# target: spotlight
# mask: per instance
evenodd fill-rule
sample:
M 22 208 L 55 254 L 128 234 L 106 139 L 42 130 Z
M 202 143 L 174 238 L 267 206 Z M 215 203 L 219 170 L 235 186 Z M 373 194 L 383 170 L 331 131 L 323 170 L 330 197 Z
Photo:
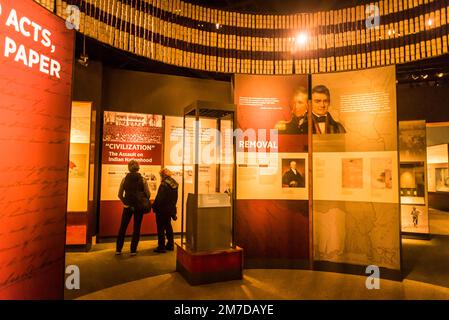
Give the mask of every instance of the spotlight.
M 219 23 L 215 23 L 217 24 L 215 25 L 217 30 L 220 29 L 220 24 Z
M 436 75 L 438 78 L 442 78 L 444 75 L 444 73 L 440 72 L 441 73 L 437 73 Z
M 306 44 L 308 40 L 308 34 L 304 32 L 300 32 L 296 37 L 295 41 L 297 46 L 302 46 Z
M 78 58 L 78 63 L 83 66 L 87 68 L 89 64 L 89 58 L 86 51 L 86 36 L 84 33 L 83 40 L 83 51 L 80 56 L 79 60 Z
M 424 74 L 422 75 L 421 76 L 422 79 L 427 79 L 428 78 L 428 74 Z
M 414 74 L 411 75 L 411 76 L 413 80 L 418 80 L 419 78 L 419 76 L 417 76 Z
M 78 63 L 85 67 L 88 67 L 89 63 L 89 58 L 87 54 L 81 54 L 79 60 L 78 58 Z

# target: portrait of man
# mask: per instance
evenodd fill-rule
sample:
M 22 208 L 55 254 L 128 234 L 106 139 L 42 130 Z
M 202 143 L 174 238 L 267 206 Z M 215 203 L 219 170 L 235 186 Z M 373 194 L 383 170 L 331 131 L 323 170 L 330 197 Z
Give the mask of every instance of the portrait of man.
M 331 102 L 329 89 L 323 85 L 316 85 L 312 90 L 311 108 L 312 110 L 312 134 L 338 134 L 347 133 L 343 125 L 335 120 L 329 112 L 330 101 Z M 303 123 L 299 127 L 301 133 L 307 134 L 308 130 L 308 118 L 306 113 Z
M 283 122 L 278 124 L 279 134 L 301 134 L 300 130 L 300 126 L 304 121 L 304 116 L 307 111 L 308 101 L 308 94 L 307 89 L 301 86 L 296 89 L 290 102 L 291 118 L 290 122 Z
M 301 160 L 288 160 L 283 159 L 283 162 L 288 161 L 289 165 L 289 170 L 285 171 L 282 177 L 282 184 L 283 188 L 304 188 L 305 186 L 305 179 L 303 175 L 300 171 L 298 166 L 298 162 L 300 162 L 301 169 L 304 170 L 305 161 L 303 159 Z

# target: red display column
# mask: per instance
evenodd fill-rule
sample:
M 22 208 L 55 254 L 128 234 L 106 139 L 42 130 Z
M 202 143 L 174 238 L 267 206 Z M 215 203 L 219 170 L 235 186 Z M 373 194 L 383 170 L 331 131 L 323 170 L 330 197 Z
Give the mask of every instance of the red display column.
M 71 93 L 74 40 L 75 31 L 66 29 L 64 21 L 31 0 L 0 0 L 0 148 L 1 152 L 0 163 L 0 299 L 63 299 L 64 278 L 65 216 L 66 212 L 70 127 Z

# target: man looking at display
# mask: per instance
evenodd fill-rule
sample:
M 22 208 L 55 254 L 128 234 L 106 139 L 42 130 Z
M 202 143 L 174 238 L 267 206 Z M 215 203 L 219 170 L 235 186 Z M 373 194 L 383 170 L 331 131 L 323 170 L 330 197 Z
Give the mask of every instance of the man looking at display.
M 346 133 L 346 131 L 342 124 L 334 120 L 329 112 L 330 98 L 330 91 L 326 86 L 322 85 L 317 85 L 312 90 L 312 134 L 337 134 Z M 308 119 L 307 114 L 304 117 L 304 122 L 300 126 L 300 132 L 304 134 L 308 134 Z
M 279 125 L 280 132 L 278 133 L 285 134 L 300 134 L 300 126 L 304 121 L 304 116 L 307 110 L 308 102 L 308 94 L 306 88 L 300 87 L 295 90 L 291 104 L 291 111 L 292 117 L 290 121 L 286 123 Z
M 283 174 L 282 181 L 283 187 L 296 188 L 306 187 L 305 186 L 305 179 L 297 169 L 297 165 L 296 161 L 292 160 L 294 161 L 290 161 L 290 169 Z
M 173 173 L 169 169 L 165 168 L 160 171 L 161 181 L 155 200 L 152 206 L 156 216 L 156 220 L 158 236 L 158 247 L 153 251 L 159 253 L 165 253 L 166 250 L 173 251 L 174 249 L 174 244 L 173 229 L 171 224 L 171 220 L 177 220 L 177 210 L 176 205 L 178 197 L 178 184 L 172 177 Z M 167 243 L 165 243 L 165 238 L 167 238 Z

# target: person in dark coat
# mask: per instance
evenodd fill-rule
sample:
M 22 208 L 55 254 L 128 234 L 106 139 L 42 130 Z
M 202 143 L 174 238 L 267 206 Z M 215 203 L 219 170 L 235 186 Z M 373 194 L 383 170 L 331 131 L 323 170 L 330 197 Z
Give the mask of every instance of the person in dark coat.
M 292 117 L 290 121 L 283 124 L 279 124 L 278 128 L 279 130 L 279 134 L 301 134 L 300 127 L 304 120 L 304 114 L 306 113 L 308 104 L 308 95 L 307 91 L 304 87 L 300 87 L 295 90 L 291 104 L 290 108 Z
M 346 133 L 344 126 L 333 118 L 329 111 L 330 99 L 330 92 L 328 88 L 323 85 L 317 85 L 312 90 L 312 134 L 341 134 Z M 299 129 L 300 133 L 304 134 L 308 134 L 308 117 L 307 112 L 304 116 L 304 121 L 299 125 Z
M 284 174 L 282 178 L 282 183 L 284 187 L 297 188 L 304 188 L 305 186 L 305 180 L 304 178 L 299 171 L 298 172 L 296 168 L 297 164 L 296 161 L 291 161 L 290 164 L 290 169 L 284 173 Z
M 167 250 L 174 251 L 174 246 L 173 229 L 171 223 L 171 219 L 176 220 L 177 218 L 177 210 L 176 205 L 178 197 L 178 183 L 171 177 L 172 173 L 166 168 L 161 170 L 160 174 L 161 176 L 161 182 L 154 202 L 152 206 L 154 213 L 155 211 L 158 236 L 158 246 L 154 251 L 159 253 L 163 253 Z M 167 243 L 165 243 L 165 236 L 167 239 Z
M 137 254 L 137 249 L 140 238 L 140 231 L 144 212 L 141 210 L 141 204 L 139 199 L 142 195 L 143 192 L 146 197 L 150 198 L 150 191 L 147 182 L 142 175 L 138 172 L 140 168 L 138 162 L 132 159 L 128 164 L 129 173 L 126 176 L 121 182 L 118 194 L 119 199 L 121 200 L 124 206 L 120 228 L 118 234 L 116 245 L 116 255 L 120 255 L 123 247 L 127 228 L 132 217 L 134 217 L 134 222 L 132 239 L 131 244 L 131 255 L 133 256 Z

